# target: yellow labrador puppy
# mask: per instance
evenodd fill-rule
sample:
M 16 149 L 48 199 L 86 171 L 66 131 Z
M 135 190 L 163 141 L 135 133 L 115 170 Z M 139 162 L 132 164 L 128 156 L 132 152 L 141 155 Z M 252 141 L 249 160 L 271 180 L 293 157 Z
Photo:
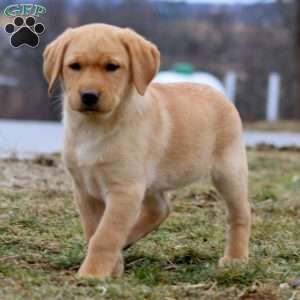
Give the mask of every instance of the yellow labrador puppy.
M 192 182 L 210 174 L 217 189 L 224 197 L 228 210 L 228 237 L 224 256 L 220 259 L 220 264 L 235 261 L 248 261 L 248 244 L 250 233 L 250 207 L 247 198 L 247 162 L 244 145 L 242 141 L 242 128 L 240 118 L 234 106 L 219 93 L 207 86 L 195 84 L 150 84 L 159 69 L 160 57 L 158 49 L 151 43 L 133 31 L 103 24 L 91 24 L 67 30 L 46 47 L 44 54 L 44 73 L 51 91 L 56 80 L 61 80 L 64 91 L 63 110 L 64 134 L 63 161 L 73 180 L 74 195 L 78 205 L 85 234 L 88 241 L 88 249 L 86 257 L 79 271 L 79 276 L 103 279 L 107 277 L 121 275 L 123 271 L 122 249 L 138 240 L 155 229 L 168 217 L 170 210 L 169 205 L 164 196 L 164 192 Z

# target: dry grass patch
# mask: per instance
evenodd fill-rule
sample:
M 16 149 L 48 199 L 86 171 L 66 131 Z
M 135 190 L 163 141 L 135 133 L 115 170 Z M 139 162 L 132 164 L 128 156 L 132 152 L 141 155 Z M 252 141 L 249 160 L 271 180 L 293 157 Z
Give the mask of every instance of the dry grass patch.
M 250 181 L 250 196 L 253 208 L 253 233 L 251 243 L 251 260 L 248 266 L 234 266 L 221 269 L 217 267 L 217 261 L 223 252 L 225 215 L 221 199 L 209 183 L 195 184 L 172 193 L 173 203 L 173 214 L 159 230 L 143 239 L 125 252 L 126 272 L 122 279 L 102 282 L 94 280 L 77 280 L 75 274 L 83 258 L 86 247 L 78 217 L 71 195 L 69 181 L 62 168 L 57 156 L 32 161 L 0 160 L 0 299 L 161 299 L 169 300 L 180 299 L 236 299 L 247 300 L 300 299 L 300 285 L 295 284 L 300 277 L 300 153 L 280 151 L 249 151 Z

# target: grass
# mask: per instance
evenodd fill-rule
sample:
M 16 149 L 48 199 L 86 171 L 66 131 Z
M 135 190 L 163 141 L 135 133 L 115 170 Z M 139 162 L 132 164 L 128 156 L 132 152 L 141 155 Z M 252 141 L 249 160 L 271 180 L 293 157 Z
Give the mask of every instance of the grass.
M 126 273 L 122 279 L 104 281 L 76 279 L 75 275 L 84 256 L 86 247 L 78 215 L 71 197 L 69 181 L 60 164 L 58 157 L 30 161 L 4 160 L 0 161 L 0 300 L 31 299 L 163 299 L 167 300 L 182 299 L 238 299 L 247 300 L 300 299 L 300 285 L 293 288 L 291 282 L 300 279 L 300 152 L 274 151 L 248 151 L 250 172 L 250 197 L 253 208 L 253 231 L 251 243 L 251 260 L 247 266 L 217 267 L 217 262 L 223 251 L 225 215 L 222 202 L 209 183 L 195 184 L 173 193 L 173 212 L 170 218 L 156 231 L 125 251 Z

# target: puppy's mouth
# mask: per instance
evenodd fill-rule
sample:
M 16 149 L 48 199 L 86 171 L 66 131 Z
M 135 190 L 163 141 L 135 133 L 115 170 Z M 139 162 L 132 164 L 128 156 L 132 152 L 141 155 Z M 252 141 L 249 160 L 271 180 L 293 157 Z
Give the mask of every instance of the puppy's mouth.
M 79 111 L 83 113 L 99 113 L 99 112 L 98 108 L 88 107 L 83 107 L 85 108 L 81 108 Z
M 111 112 L 111 110 L 107 111 L 109 110 L 104 110 L 98 107 L 81 107 L 78 111 L 83 114 L 88 115 L 103 115 L 107 114 Z

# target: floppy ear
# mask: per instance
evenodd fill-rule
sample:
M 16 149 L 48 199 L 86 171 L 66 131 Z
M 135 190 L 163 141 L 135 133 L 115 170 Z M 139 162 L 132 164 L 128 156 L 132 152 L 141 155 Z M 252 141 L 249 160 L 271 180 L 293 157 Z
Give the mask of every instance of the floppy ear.
M 72 29 L 68 29 L 60 35 L 46 47 L 43 53 L 44 62 L 43 65 L 43 72 L 49 86 L 48 89 L 48 93 L 50 94 L 56 81 L 61 74 L 64 55 L 68 45 L 71 37 L 71 33 Z
M 145 39 L 134 31 L 126 28 L 121 30 L 121 39 L 125 45 L 127 49 L 130 59 L 130 65 L 132 77 L 133 82 L 139 94 L 144 95 L 148 85 L 152 80 L 155 76 L 159 69 L 160 63 L 160 55 L 159 51 L 155 45 Z

